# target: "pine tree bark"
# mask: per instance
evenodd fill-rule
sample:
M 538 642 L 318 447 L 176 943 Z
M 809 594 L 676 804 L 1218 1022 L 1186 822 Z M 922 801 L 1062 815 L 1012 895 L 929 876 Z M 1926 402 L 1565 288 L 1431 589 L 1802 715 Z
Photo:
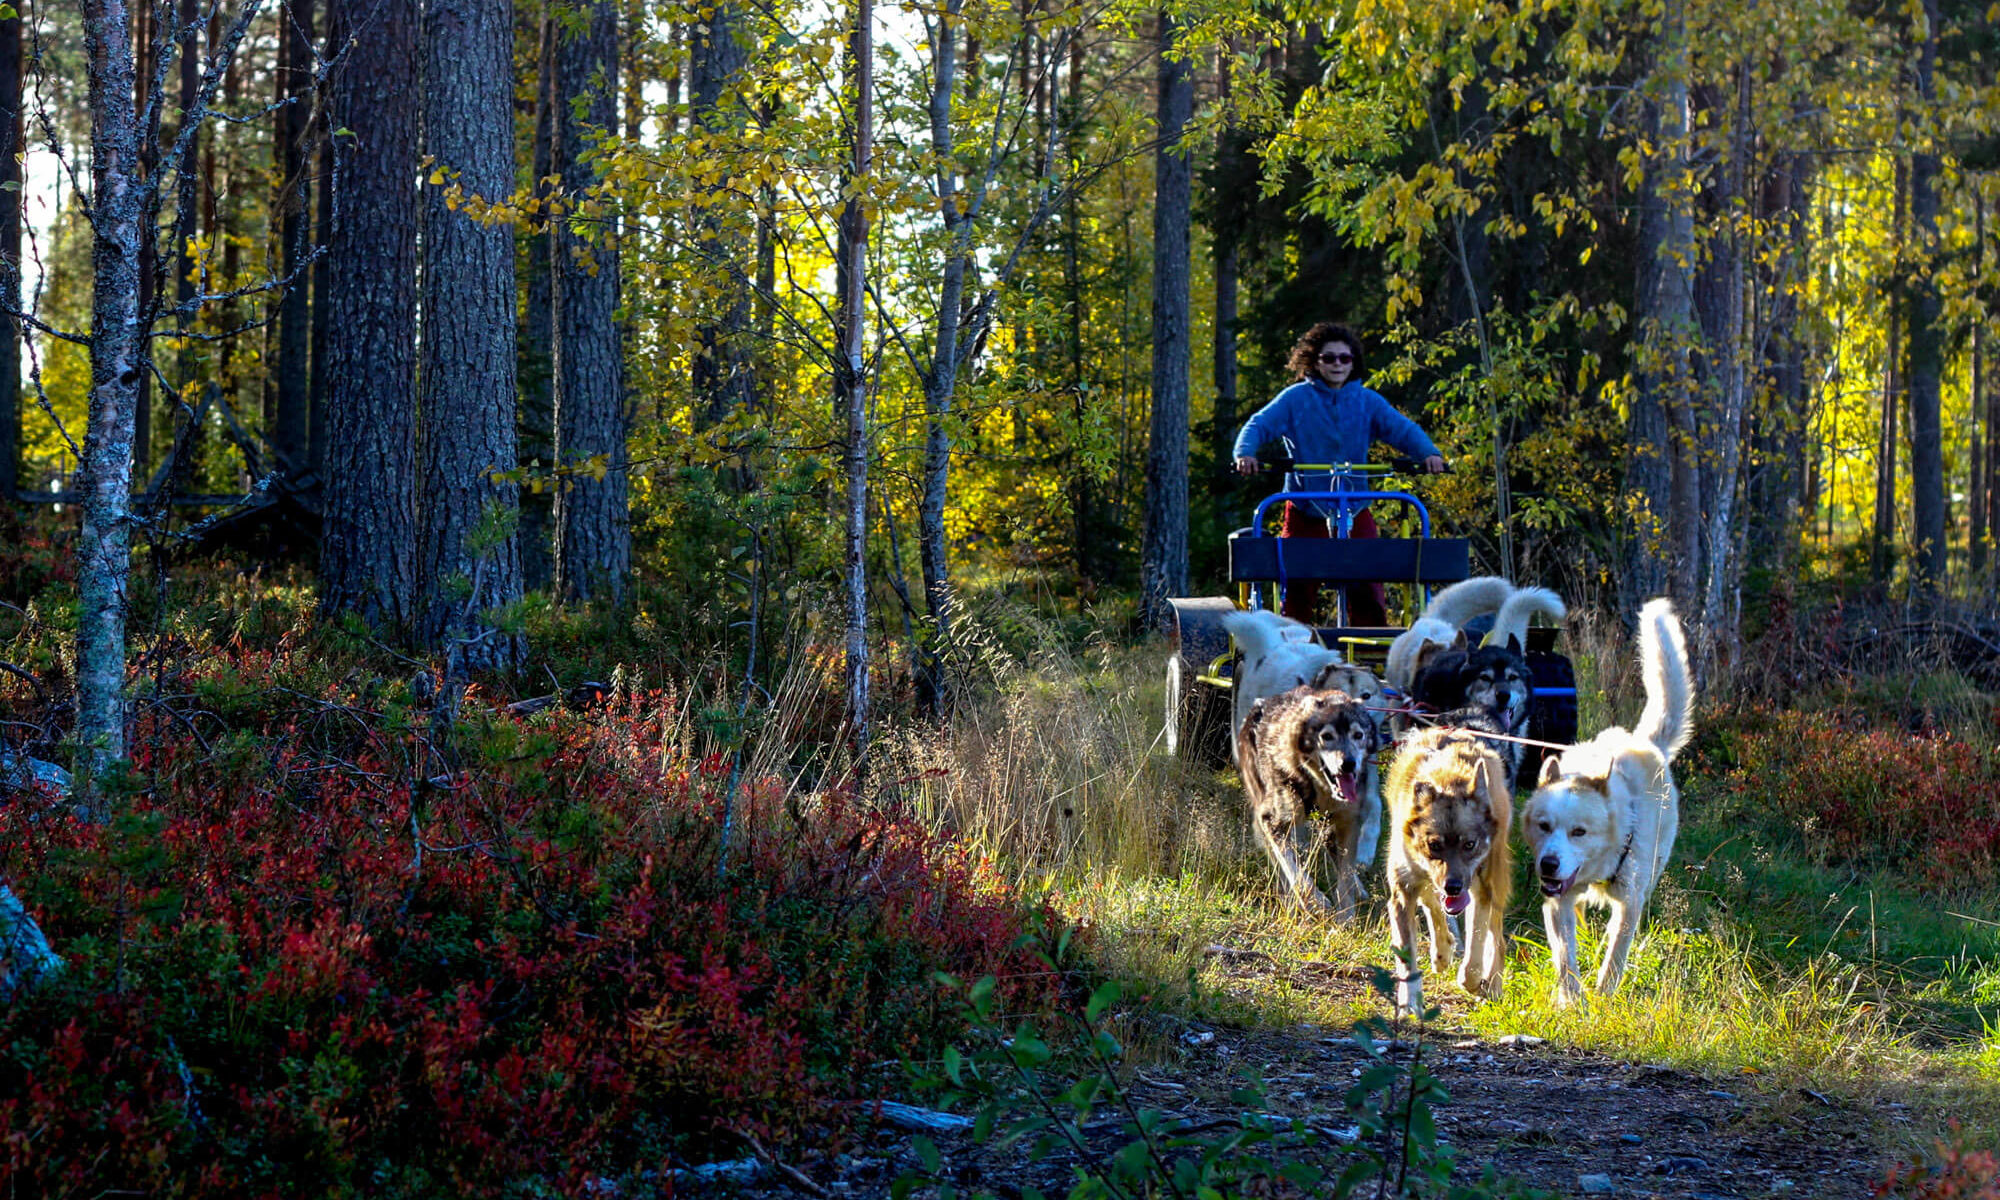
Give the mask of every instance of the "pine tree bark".
M 556 575 L 561 593 L 574 599 L 622 601 L 630 564 L 626 429 L 617 309 L 618 265 L 603 206 L 587 197 L 599 174 L 585 156 L 591 130 L 615 131 L 617 116 L 617 6 L 610 0 L 591 0 L 584 29 L 559 38 L 553 163 L 562 180 L 566 208 L 554 231 L 552 304 L 556 459 L 566 474 L 556 498 Z
M 20 309 L 22 224 L 21 203 L 21 168 L 16 156 L 24 147 L 22 21 L 18 15 L 0 19 L 0 504 L 12 500 L 19 494 L 22 429 L 20 374 L 22 343 L 20 325 L 11 314 Z
M 278 186 L 273 198 L 273 223 L 278 243 L 276 259 L 281 278 L 288 282 L 274 300 L 274 318 L 270 339 L 274 354 L 267 368 L 267 429 L 279 467 L 296 478 L 309 465 L 311 420 L 308 360 L 310 341 L 309 281 L 301 269 L 307 253 L 306 237 L 311 211 L 311 180 L 305 169 L 305 150 L 311 115 L 313 0 L 290 0 L 278 10 L 280 59 L 274 78 L 273 161 Z
M 1171 618 L 1168 599 L 1188 592 L 1188 462 L 1190 331 L 1189 327 L 1192 164 L 1180 141 L 1193 111 L 1193 86 L 1188 64 L 1177 56 L 1177 30 L 1172 18 L 1163 10 L 1158 16 L 1157 139 L 1153 261 L 1152 360 L 1152 397 L 1147 458 L 1142 563 L 1141 619 L 1145 628 L 1165 630 Z
M 328 258 L 323 252 L 312 267 L 310 310 L 310 343 L 308 355 L 308 434 L 310 470 L 323 483 L 326 473 L 326 447 L 329 434 L 326 397 Z M 317 139 L 314 198 L 316 212 L 312 232 L 314 244 L 325 246 L 331 215 L 334 148 L 328 117 L 326 81 L 322 78 L 319 85 L 319 118 L 311 135 Z M 335 51 L 336 7 L 342 0 L 323 0 L 320 10 L 326 60 L 330 61 Z
M 527 278 L 519 343 L 517 436 L 519 461 L 539 473 L 547 471 L 555 462 L 554 429 L 552 314 L 552 239 L 545 208 L 533 217 L 527 231 L 523 267 Z M 553 530 L 555 493 L 541 480 L 531 480 L 521 488 L 518 542 L 523 586 L 530 590 L 548 589 L 554 582 Z M 543 182 L 552 173 L 556 62 L 556 23 L 551 16 L 540 19 L 535 130 L 531 156 L 535 194 L 546 202 L 549 193 Z
M 131 12 L 122 0 L 87 0 L 83 7 L 89 99 L 92 120 L 89 218 L 94 234 L 88 425 L 81 464 L 82 519 L 77 551 L 78 610 L 76 665 L 79 808 L 88 819 L 103 819 L 102 772 L 126 757 L 125 662 L 129 572 L 129 504 L 136 418 L 143 367 L 139 303 L 144 201 L 141 174 L 141 131 L 133 106 L 135 68 Z
M 419 580 L 423 593 L 417 626 L 420 644 L 445 651 L 458 666 L 487 669 L 511 665 L 518 658 L 519 642 L 477 616 L 520 599 L 522 575 L 514 533 L 518 505 L 516 484 L 494 479 L 516 465 L 515 250 L 510 226 L 479 220 L 463 209 L 464 201 L 499 203 L 513 192 L 512 4 L 490 0 L 427 0 L 424 16 L 423 95 L 427 150 L 448 183 L 425 188 L 424 219 Z
M 1945 334 L 1942 303 L 1935 273 L 1938 266 L 1940 160 L 1928 131 L 1938 119 L 1935 73 L 1940 15 L 1938 0 L 1923 0 L 1924 32 L 1917 67 L 1917 85 L 1927 131 L 1911 159 L 1910 207 L 1918 260 L 1911 275 L 1909 366 L 1914 543 L 1912 589 L 1919 598 L 1933 598 L 1945 581 L 1947 558 L 1941 395 Z
M 330 123 L 335 130 L 334 201 L 328 231 L 327 446 L 321 562 L 322 608 L 331 614 L 354 613 L 375 626 L 407 630 L 414 612 L 415 382 L 416 255 L 420 210 L 416 185 L 418 161 L 418 110 L 412 82 L 418 78 L 418 16 L 414 0 L 379 0 L 365 19 L 343 7 L 340 43 L 349 47 L 332 87 Z

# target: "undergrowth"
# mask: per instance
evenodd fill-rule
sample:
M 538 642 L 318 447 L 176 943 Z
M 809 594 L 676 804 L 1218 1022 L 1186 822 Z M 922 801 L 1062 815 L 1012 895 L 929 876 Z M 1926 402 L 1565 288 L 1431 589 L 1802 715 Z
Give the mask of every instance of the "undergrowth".
M 216 655 L 171 680 L 138 723 L 135 759 L 113 823 L 91 826 L 46 792 L 0 804 L 0 867 L 66 962 L 53 981 L 0 1009 L 0 1192 L 28 1195 L 103 1195 L 105 1188 L 191 1195 L 584 1194 L 740 1145 L 836 1144 L 872 1099 L 901 1087 L 901 1062 L 930 1058 L 961 1026 L 931 985 L 937 970 L 994 975 L 1010 1008 L 1032 1013 L 1062 986 L 1018 946 L 1026 905 L 973 856 L 906 816 L 833 788 L 801 793 L 783 775 L 751 774 L 733 789 L 726 755 L 692 753 L 682 700 L 670 691 L 621 688 L 599 708 L 516 718 L 469 699 L 447 744 L 430 741 L 431 716 L 406 688 L 356 679 L 310 695 L 286 686 L 285 649 Z M 732 810 L 729 867 L 719 870 L 725 804 Z

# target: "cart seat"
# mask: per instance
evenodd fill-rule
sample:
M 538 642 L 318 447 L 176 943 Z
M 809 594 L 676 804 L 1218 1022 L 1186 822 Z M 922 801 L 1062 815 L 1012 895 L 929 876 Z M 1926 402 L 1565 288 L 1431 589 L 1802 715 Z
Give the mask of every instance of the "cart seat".
M 1459 582 L 1471 576 L 1469 542 L 1461 538 L 1283 538 L 1258 534 L 1248 527 L 1233 532 L 1229 539 L 1229 576 L 1232 582 L 1316 581 L 1337 584 L 1370 582 L 1407 583 L 1436 586 Z

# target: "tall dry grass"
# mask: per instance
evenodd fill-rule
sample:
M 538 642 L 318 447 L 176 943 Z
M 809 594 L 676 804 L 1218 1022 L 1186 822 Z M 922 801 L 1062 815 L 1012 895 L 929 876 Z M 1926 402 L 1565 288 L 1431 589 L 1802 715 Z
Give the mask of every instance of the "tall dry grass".
M 978 846 L 1018 879 L 1083 881 L 1151 876 L 1235 877 L 1254 848 L 1243 820 L 1240 793 L 1225 775 L 1169 757 L 1163 751 L 1165 648 L 1157 641 L 1130 648 L 1097 636 L 1075 646 L 1054 623 L 1020 608 L 991 605 L 959 611 L 951 657 L 962 686 L 953 718 L 945 724 L 909 720 L 889 727 L 877 744 L 876 777 L 924 816 Z

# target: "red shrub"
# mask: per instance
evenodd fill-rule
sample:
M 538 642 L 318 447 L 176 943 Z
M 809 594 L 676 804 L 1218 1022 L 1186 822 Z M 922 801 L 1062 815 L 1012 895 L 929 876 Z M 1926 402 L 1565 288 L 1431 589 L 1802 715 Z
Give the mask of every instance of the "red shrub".
M 1732 738 L 1735 764 L 1724 776 L 1724 786 L 1799 830 L 1809 850 L 1825 860 L 1872 866 L 1886 865 L 1909 873 L 1922 885 L 1949 892 L 1987 883 L 2000 868 L 2000 755 L 1946 735 L 1843 728 L 1825 714 L 1782 712 Z
M 729 874 L 716 873 L 726 764 L 680 759 L 665 697 L 641 696 L 592 719 L 558 715 L 540 746 L 511 724 L 494 725 L 480 750 L 492 767 L 426 783 L 412 747 L 392 736 L 362 738 L 342 758 L 167 740 L 171 725 L 153 729 L 136 763 L 153 785 L 110 827 L 82 826 L 48 802 L 0 805 L 0 873 L 25 897 L 70 965 L 60 984 L 0 1013 L 0 1194 L 66 1195 L 120 1188 L 181 1195 L 488 1194 L 530 1178 L 575 1195 L 594 1177 L 652 1169 L 732 1127 L 772 1140 L 833 1137 L 852 1104 L 899 1082 L 895 1059 L 930 1054 L 956 1030 L 933 973 L 999 974 L 1014 1007 L 1041 1007 L 1058 985 L 1020 944 L 1025 914 L 968 855 L 897 813 L 866 810 L 841 793 L 800 799 L 771 781 L 739 788 Z
M 1959 1131 L 1954 1127 L 1951 1141 L 1936 1145 L 1934 1161 L 1927 1163 L 1902 1163 L 1892 1167 L 1873 1193 L 1878 1197 L 1894 1197 L 1900 1200 L 2000 1200 L 2000 1162 L 1991 1151 L 1971 1151 L 1964 1148 Z

